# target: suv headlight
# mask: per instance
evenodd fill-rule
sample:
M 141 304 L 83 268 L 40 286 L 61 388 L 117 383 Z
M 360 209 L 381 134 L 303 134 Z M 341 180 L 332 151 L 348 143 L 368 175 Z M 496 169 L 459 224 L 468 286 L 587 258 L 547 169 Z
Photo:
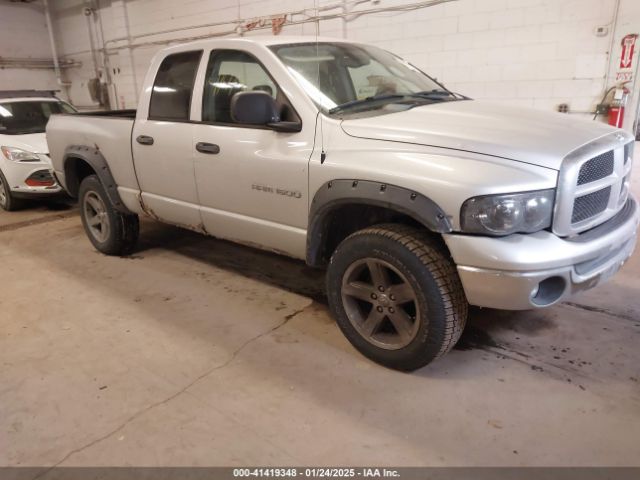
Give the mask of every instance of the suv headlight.
M 17 162 L 41 162 L 40 158 L 37 154 L 23 150 L 18 148 L 5 146 L 1 146 L 0 148 L 5 157 L 9 160 Z
M 532 233 L 550 227 L 552 219 L 555 189 L 537 191 L 521 193 L 480 196 L 468 199 L 464 203 L 461 210 L 461 224 L 463 232 L 485 234 L 498 236 L 516 233 Z

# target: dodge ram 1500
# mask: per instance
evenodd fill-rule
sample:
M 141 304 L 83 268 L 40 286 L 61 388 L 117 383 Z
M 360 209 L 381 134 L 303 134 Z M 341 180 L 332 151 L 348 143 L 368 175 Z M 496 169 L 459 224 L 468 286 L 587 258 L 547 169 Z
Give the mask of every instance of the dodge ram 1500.
M 56 178 L 72 196 L 79 198 L 83 225 L 96 250 L 118 256 L 132 251 L 138 236 L 138 215 L 298 258 L 327 270 L 326 288 L 330 308 L 346 338 L 363 354 L 388 367 L 406 370 L 417 369 L 451 350 L 465 326 L 469 304 L 511 310 L 547 307 L 603 282 L 617 271 L 634 250 L 639 219 L 637 201 L 628 193 L 634 137 L 622 130 L 560 114 L 476 101 L 455 93 L 399 57 L 376 47 L 341 40 L 285 37 L 206 40 L 163 49 L 152 60 L 136 111 L 54 115 L 46 130 Z

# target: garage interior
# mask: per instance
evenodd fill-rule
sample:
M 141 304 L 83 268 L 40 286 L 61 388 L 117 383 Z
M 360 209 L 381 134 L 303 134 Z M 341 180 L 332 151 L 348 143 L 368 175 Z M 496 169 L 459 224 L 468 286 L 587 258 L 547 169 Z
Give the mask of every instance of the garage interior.
M 450 353 L 416 372 L 402 373 L 377 365 L 358 353 L 341 333 L 327 306 L 324 272 L 300 261 L 142 219 L 140 242 L 132 255 L 112 258 L 98 253 L 86 238 L 74 200 L 31 201 L 16 212 L 0 211 L 0 425 L 0 466 L 17 467 L 124 466 L 467 466 L 640 467 L 640 254 L 636 252 L 616 276 L 603 285 L 546 309 L 515 312 L 473 308 L 461 339 Z M 636 0 L 296 0 L 195 0 L 180 2 L 168 0 L 7 0 L 0 2 L 0 90 L 50 90 L 82 111 L 136 108 L 151 57 L 163 47 L 213 37 L 292 35 L 335 37 L 376 45 L 398 54 L 451 89 L 475 99 L 565 114 L 578 121 L 608 122 L 607 114 L 595 110 L 613 100 L 613 87 L 624 83 L 628 89 L 621 127 L 636 136 L 640 92 L 638 50 L 623 51 L 624 37 L 640 33 L 640 3 Z M 640 176 L 633 171 L 630 192 L 640 197 Z M 620 67 L 628 53 L 631 68 Z M 637 141 L 634 165 L 640 161 Z

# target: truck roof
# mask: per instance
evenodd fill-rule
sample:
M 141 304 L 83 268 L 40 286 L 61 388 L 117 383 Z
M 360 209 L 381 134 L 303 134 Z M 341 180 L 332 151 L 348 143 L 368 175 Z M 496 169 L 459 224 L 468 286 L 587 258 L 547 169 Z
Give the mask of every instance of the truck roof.
M 210 45 L 224 43 L 252 43 L 267 46 L 293 44 L 317 42 L 346 43 L 360 43 L 344 39 L 329 37 L 317 37 L 314 35 L 302 35 L 290 36 L 286 35 L 278 36 L 254 35 L 243 37 L 233 37 L 223 38 L 217 37 L 189 42 L 184 44 L 176 45 L 182 47 L 186 46 L 195 47 L 201 47 L 205 48 Z M 169 46 L 169 49 L 174 48 Z

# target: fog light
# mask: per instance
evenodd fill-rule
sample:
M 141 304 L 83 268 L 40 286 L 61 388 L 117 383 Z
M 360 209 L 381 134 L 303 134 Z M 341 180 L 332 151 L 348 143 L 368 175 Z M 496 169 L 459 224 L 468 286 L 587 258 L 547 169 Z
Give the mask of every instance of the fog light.
M 566 282 L 563 277 L 555 276 L 546 279 L 539 283 L 531 299 L 534 304 L 541 307 L 549 305 L 555 302 L 563 295 L 566 288 Z
M 31 174 L 25 181 L 26 185 L 33 187 L 50 187 L 56 184 L 55 180 L 51 174 L 48 170 L 40 170 Z
M 537 296 L 539 291 L 539 285 L 535 285 L 537 286 L 532 290 L 530 297 L 533 298 Z

